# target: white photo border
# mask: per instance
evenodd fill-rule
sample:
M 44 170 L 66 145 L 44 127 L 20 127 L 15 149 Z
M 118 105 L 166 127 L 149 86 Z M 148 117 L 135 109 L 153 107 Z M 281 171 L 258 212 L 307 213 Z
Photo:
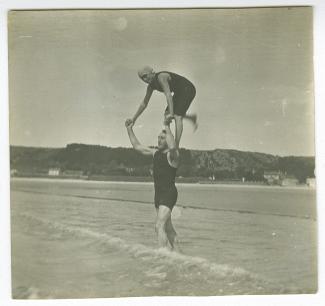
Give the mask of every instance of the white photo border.
M 325 130 L 325 108 L 324 104 L 325 98 L 325 8 L 324 1 L 320 0 L 303 1 L 275 0 L 227 0 L 213 1 L 207 0 L 185 1 L 177 0 L 149 1 L 129 0 L 125 1 L 113 0 L 109 1 L 101 0 L 18 0 L 1 0 L 0 5 L 0 140 L 0 167 L 1 171 L 0 186 L 0 239 L 1 243 L 0 252 L 0 305 L 6 306 L 11 305 L 89 305 L 93 306 L 102 305 L 139 305 L 143 306 L 150 305 L 183 305 L 250 305 L 290 305 L 294 306 L 307 305 L 319 306 L 324 305 L 325 295 L 325 267 L 323 259 L 325 258 L 325 188 L 321 188 L 325 185 L 325 134 L 321 132 Z M 266 6 L 313 6 L 314 10 L 314 81 L 315 85 L 316 157 L 317 201 L 318 239 L 318 271 L 319 275 L 318 290 L 317 294 L 287 295 L 268 295 L 258 296 L 250 295 L 203 297 L 150 297 L 97 299 L 13 300 L 11 296 L 11 271 L 10 248 L 10 201 L 9 188 L 10 184 L 9 153 L 8 77 L 7 13 L 11 10 L 58 9 L 112 9 L 135 8 L 214 8 L 237 7 L 264 7 Z

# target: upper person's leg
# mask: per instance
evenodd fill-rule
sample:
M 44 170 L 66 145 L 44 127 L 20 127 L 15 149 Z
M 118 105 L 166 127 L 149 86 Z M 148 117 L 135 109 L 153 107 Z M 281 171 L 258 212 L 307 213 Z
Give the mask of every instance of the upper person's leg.
M 169 218 L 170 218 L 171 214 L 171 210 L 167 206 L 161 205 L 160 205 L 157 211 L 157 218 L 155 227 L 158 237 L 158 244 L 160 248 L 167 248 L 169 247 L 168 243 L 168 239 L 166 231 L 166 223 Z
M 196 94 L 196 91 L 194 87 L 186 87 L 180 92 L 179 92 L 173 96 L 174 108 L 175 126 L 176 130 L 175 134 L 175 138 L 177 146 L 179 147 L 179 145 L 183 130 L 183 119 L 187 119 L 191 121 L 194 126 L 195 130 L 197 126 L 197 118 L 196 114 L 187 114 L 187 112 Z
M 183 117 L 178 115 L 175 115 L 175 140 L 177 147 L 178 148 L 179 148 L 180 140 L 182 135 L 183 129 Z
M 185 119 L 189 120 L 192 124 L 194 128 L 194 132 L 198 127 L 197 118 L 197 114 L 193 113 L 189 114 L 191 113 L 186 113 L 186 115 L 182 118 Z
M 178 115 L 175 112 L 174 116 L 175 120 L 175 141 L 178 149 L 179 146 L 180 140 L 182 134 L 183 128 L 182 116 Z M 168 105 L 167 107 L 164 114 L 164 119 L 169 114 L 169 110 Z

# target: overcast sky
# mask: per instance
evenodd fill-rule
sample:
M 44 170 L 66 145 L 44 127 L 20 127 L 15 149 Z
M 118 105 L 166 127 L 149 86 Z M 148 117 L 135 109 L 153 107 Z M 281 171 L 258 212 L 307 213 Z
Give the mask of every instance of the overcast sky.
M 193 134 L 191 126 L 185 123 L 181 146 L 186 148 L 203 149 L 223 148 L 263 152 L 281 155 L 314 155 L 314 120 L 312 46 L 312 10 L 308 8 L 265 8 L 261 9 L 150 10 L 90 11 L 28 11 L 12 12 L 9 17 L 10 143 L 16 145 L 51 147 L 62 147 L 72 142 L 113 146 L 130 146 L 124 125 L 125 119 L 133 115 L 144 96 L 146 85 L 137 76 L 137 69 L 144 65 L 151 65 L 156 71 L 169 70 L 185 76 L 193 82 L 197 89 L 197 95 L 190 109 L 199 115 L 199 130 Z M 163 94 L 155 92 L 145 112 L 137 121 L 135 131 L 141 142 L 148 145 L 153 145 L 162 126 L 162 115 L 167 103 Z

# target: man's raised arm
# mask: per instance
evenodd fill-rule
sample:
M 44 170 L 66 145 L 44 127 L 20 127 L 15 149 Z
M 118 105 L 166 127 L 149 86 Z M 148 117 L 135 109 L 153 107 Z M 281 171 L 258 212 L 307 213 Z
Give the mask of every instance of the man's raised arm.
M 164 123 L 164 128 L 166 132 L 166 141 L 169 149 L 169 153 L 170 159 L 174 164 L 177 168 L 178 167 L 179 161 L 179 153 L 177 145 L 174 137 L 172 133 L 170 128 L 170 124 L 171 118 L 165 118 Z
M 133 129 L 133 125 L 134 123 L 132 119 L 127 119 L 125 123 L 130 141 L 134 149 L 141 153 L 145 155 L 153 155 L 154 150 L 148 147 L 142 145 L 138 140 L 134 133 Z

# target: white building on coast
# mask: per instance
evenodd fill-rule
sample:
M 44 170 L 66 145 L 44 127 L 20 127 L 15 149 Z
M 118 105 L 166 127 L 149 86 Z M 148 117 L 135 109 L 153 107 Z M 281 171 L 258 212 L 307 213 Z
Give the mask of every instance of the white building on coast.
M 59 176 L 61 172 L 60 168 L 50 168 L 48 172 L 48 175 L 51 176 Z

